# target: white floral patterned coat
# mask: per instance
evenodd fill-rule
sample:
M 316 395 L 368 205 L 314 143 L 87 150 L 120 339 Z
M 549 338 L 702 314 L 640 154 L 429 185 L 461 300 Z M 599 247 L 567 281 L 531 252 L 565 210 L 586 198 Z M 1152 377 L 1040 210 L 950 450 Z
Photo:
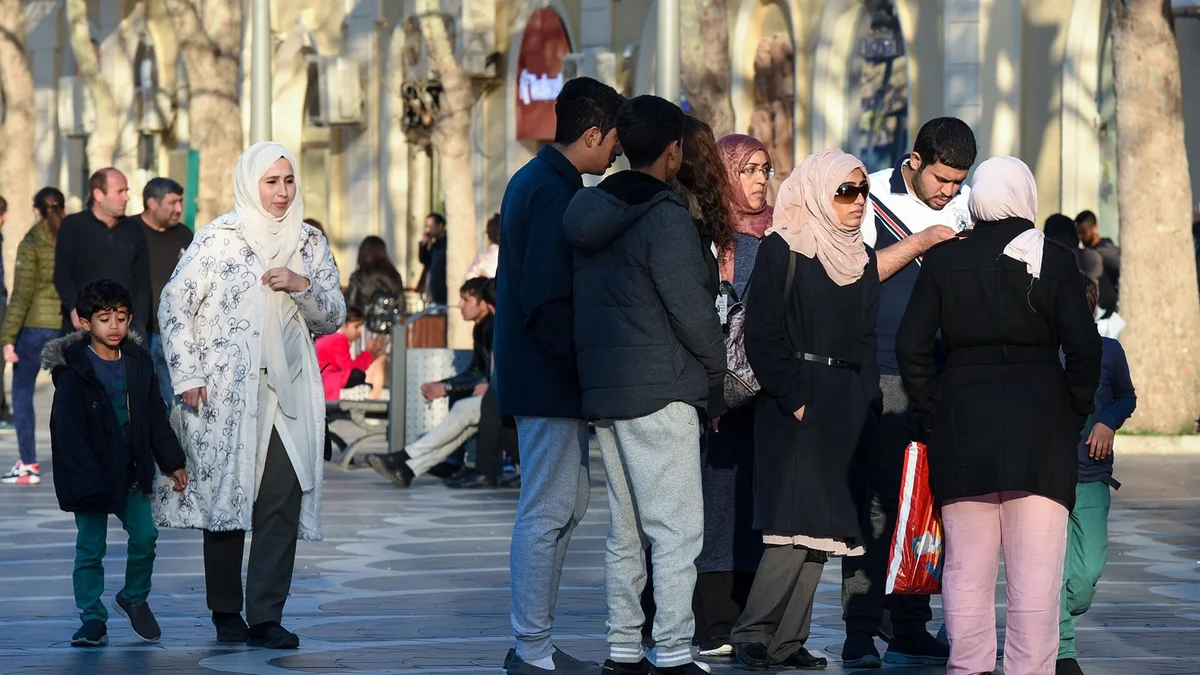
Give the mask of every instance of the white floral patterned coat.
M 159 526 L 224 531 L 251 530 L 258 438 L 259 386 L 263 319 L 267 314 L 268 289 L 259 282 L 267 268 L 244 240 L 240 220 L 231 211 L 197 231 L 162 293 L 158 318 L 174 391 L 178 393 L 201 385 L 207 388 L 208 403 L 198 412 L 176 405 L 172 413 L 172 424 L 185 451 L 190 479 L 185 491 L 175 493 L 168 478 L 159 481 L 155 502 L 155 521 Z M 314 227 L 304 224 L 300 249 L 304 275 L 312 282 L 307 292 L 291 294 L 313 335 L 326 335 L 338 330 L 346 316 L 337 268 L 326 240 Z M 314 489 L 302 496 L 299 539 L 321 540 L 320 511 L 323 475 L 322 450 L 318 447 L 313 454 L 317 459 Z M 323 389 L 319 372 L 311 372 L 314 409 L 320 411 L 313 423 L 318 430 L 312 438 L 325 438 Z

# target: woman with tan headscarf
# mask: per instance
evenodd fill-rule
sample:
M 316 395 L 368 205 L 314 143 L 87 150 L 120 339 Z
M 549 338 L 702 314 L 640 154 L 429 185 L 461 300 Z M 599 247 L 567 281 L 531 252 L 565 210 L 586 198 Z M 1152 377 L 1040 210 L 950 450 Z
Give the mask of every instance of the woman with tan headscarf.
M 303 222 L 303 202 L 299 192 L 299 167 L 292 153 L 280 144 L 266 142 L 253 145 L 239 157 L 234 176 L 234 210 L 199 229 L 164 290 L 158 314 L 173 387 L 184 403 L 172 417 L 194 477 L 182 493 L 160 483 L 155 511 L 158 526 L 203 529 L 207 600 L 218 640 L 279 649 L 297 647 L 300 639 L 280 624 L 291 583 L 298 539 L 319 540 L 326 404 L 312 336 L 334 333 L 345 320 L 345 306 L 337 269 L 326 240 L 317 229 Z M 245 532 L 254 529 L 243 594 L 242 566 Z M 246 618 L 241 617 L 244 595 Z
M 977 224 L 969 236 L 944 243 L 928 252 L 897 335 L 897 362 L 911 405 L 927 431 L 931 489 L 942 507 L 946 541 L 943 602 L 951 645 L 947 674 L 964 675 L 993 672 L 997 657 L 995 590 L 1001 549 L 1004 555 L 1008 598 L 1004 670 L 1007 675 L 1047 675 L 1056 672 L 1061 590 L 1069 511 L 1075 502 L 1079 435 L 1092 410 L 1100 373 L 1102 350 L 1074 253 L 1034 228 L 1037 200 L 1035 181 L 1027 166 L 1015 157 L 992 157 L 976 169 L 968 207 Z M 945 369 L 937 372 L 932 339 L 939 330 L 947 352 Z
M 867 474 L 850 469 L 870 414 L 878 414 L 881 398 L 876 358 L 875 326 L 879 285 L 875 256 L 863 243 L 861 228 L 869 187 L 863 163 L 840 150 L 828 150 L 808 157 L 781 185 L 774 212 L 774 225 L 760 246 L 748 295 L 745 334 L 745 351 L 762 388 L 755 407 L 756 528 L 762 530 L 766 548 L 745 610 L 734 629 L 735 654 L 742 665 L 759 670 L 775 664 L 796 668 L 823 668 L 826 660 L 810 655 L 803 646 L 809 632 L 814 594 L 828 556 L 861 554 L 863 545 L 851 476 Z

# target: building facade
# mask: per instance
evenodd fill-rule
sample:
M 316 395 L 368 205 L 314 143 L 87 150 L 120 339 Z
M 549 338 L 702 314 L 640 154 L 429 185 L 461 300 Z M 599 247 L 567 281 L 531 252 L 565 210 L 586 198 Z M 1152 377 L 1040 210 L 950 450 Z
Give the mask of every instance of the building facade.
M 484 245 L 483 224 L 499 208 L 507 178 L 553 136 L 553 99 L 566 79 L 583 73 L 606 79 L 628 95 L 653 92 L 656 0 L 273 0 L 273 133 L 299 156 L 306 213 L 325 223 L 345 277 L 352 269 L 357 243 L 370 233 L 383 236 L 410 286 L 420 270 L 416 248 L 426 214 L 471 191 L 477 217 L 474 240 L 450 242 L 471 249 Z M 755 133 L 771 148 L 780 179 L 801 157 L 834 145 L 860 155 L 872 170 L 891 165 L 906 154 L 922 121 L 942 114 L 963 117 L 976 131 L 981 155 L 1016 154 L 1032 166 L 1039 188 L 1039 217 L 1092 209 L 1109 237 L 1118 235 L 1111 53 L 1105 0 L 728 0 L 733 103 L 738 131 Z M 187 186 L 203 160 L 188 145 L 188 115 L 186 75 L 163 0 L 90 0 L 88 17 L 103 73 L 117 95 L 120 118 L 83 123 L 63 2 L 27 0 L 28 51 L 36 85 L 37 136 L 33 166 L 40 185 L 57 185 L 70 195 L 85 199 L 88 139 L 98 125 L 119 124 L 117 166 L 131 178 L 131 214 L 140 207 L 140 187 L 155 175 L 170 175 Z M 471 176 L 443 176 L 427 127 L 439 93 L 414 18 L 430 10 L 442 14 L 478 96 L 471 115 Z M 1189 164 L 1200 168 L 1200 20 L 1182 15 L 1176 21 L 1181 56 Z M 247 38 L 242 69 L 243 133 L 249 129 L 249 42 Z M 1192 170 L 1193 192 L 1200 195 L 1200 170 Z

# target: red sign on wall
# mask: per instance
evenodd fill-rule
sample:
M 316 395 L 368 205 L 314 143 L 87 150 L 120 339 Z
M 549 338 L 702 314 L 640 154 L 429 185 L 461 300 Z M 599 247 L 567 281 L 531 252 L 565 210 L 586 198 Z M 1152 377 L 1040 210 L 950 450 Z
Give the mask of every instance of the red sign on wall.
M 570 52 L 570 45 L 562 20 L 552 8 L 542 8 L 533 12 L 526 26 L 521 43 L 517 64 L 516 119 L 516 137 L 521 140 L 553 141 L 555 133 L 555 100 L 564 83 L 562 68 L 564 56 Z

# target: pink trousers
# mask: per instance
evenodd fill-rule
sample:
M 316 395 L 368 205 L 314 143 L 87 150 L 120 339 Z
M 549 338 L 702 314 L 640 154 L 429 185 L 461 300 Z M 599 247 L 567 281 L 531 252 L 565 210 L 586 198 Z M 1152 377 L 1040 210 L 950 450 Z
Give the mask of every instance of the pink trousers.
M 1007 606 L 1004 673 L 1008 675 L 1054 675 L 1058 648 L 1058 627 L 1069 510 L 1060 502 L 1022 492 L 1003 492 L 946 502 L 942 511 L 945 531 L 946 557 L 943 578 L 943 604 L 951 648 L 947 675 L 991 674 L 997 666 L 996 584 L 999 568 L 999 551 L 1003 550 L 1006 570 Z

